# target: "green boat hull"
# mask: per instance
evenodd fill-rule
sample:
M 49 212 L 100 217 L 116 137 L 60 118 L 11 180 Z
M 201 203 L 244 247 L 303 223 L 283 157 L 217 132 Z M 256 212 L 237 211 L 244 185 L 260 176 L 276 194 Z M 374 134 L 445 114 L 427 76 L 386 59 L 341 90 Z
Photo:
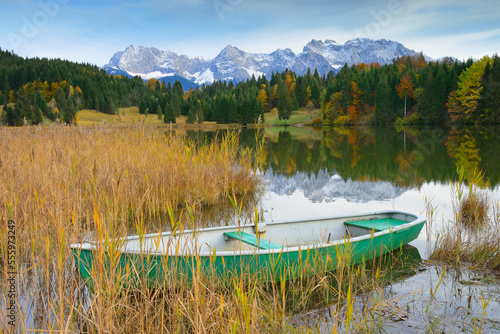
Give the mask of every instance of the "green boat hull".
M 146 252 L 142 253 L 133 253 L 121 252 L 117 255 L 111 255 L 105 250 L 87 249 L 72 247 L 78 270 L 86 285 L 92 290 L 96 285 L 112 282 L 128 287 L 145 286 L 152 288 L 168 288 L 192 282 L 193 278 L 207 277 L 222 284 L 230 284 L 235 277 L 247 275 L 266 281 L 282 281 L 307 276 L 316 273 L 335 270 L 340 266 L 357 264 L 385 254 L 399 248 L 417 238 L 426 221 L 422 221 L 408 228 L 382 233 L 371 232 L 366 238 L 347 238 L 335 243 L 324 245 L 301 247 L 290 250 L 286 248 L 266 252 L 259 250 L 252 252 L 236 252 L 220 255 L 216 252 L 203 255 L 171 255 Z

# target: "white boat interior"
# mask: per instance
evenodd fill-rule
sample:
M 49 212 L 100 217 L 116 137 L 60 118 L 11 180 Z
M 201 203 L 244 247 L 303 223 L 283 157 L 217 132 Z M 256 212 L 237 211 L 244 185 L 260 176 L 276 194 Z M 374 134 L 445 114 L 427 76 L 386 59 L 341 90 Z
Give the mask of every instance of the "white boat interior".
M 122 253 L 178 256 L 191 255 L 196 253 L 200 256 L 213 256 L 214 252 L 219 256 L 242 255 L 256 253 L 284 252 L 307 248 L 317 248 L 342 243 L 348 240 L 354 241 L 380 234 L 394 232 L 422 222 L 425 218 L 404 212 L 392 211 L 384 211 L 350 216 L 321 218 L 306 220 L 288 221 L 254 225 L 217 227 L 173 233 L 169 232 L 148 234 L 141 237 L 135 236 L 123 238 Z M 96 249 L 96 244 L 89 242 L 72 245 L 71 248 L 90 249 Z

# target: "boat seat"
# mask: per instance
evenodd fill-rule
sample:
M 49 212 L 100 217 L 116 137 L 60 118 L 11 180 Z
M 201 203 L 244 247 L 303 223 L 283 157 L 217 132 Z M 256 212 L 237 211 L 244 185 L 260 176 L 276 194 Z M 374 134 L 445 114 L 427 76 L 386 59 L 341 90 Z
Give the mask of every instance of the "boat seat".
M 397 219 L 393 218 L 381 218 L 383 219 L 360 220 L 350 221 L 344 222 L 344 225 L 349 226 L 371 230 L 378 232 L 389 229 L 408 223 L 407 221 Z
M 274 249 L 282 249 L 283 247 L 282 245 L 271 242 L 271 241 L 260 238 L 257 241 L 257 236 L 244 232 L 240 232 L 237 231 L 233 232 L 225 232 L 224 235 L 225 237 L 240 241 L 248 244 L 263 250 Z

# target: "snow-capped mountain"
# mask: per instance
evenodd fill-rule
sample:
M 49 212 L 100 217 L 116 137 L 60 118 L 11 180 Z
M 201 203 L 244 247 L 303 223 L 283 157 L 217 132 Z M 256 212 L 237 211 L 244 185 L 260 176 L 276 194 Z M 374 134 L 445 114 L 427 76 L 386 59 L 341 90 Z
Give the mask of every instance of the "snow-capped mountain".
M 248 53 L 233 46 L 227 46 L 213 60 L 206 60 L 200 57 L 191 58 L 168 51 L 162 51 L 158 49 L 132 45 L 122 51 L 116 53 L 104 68 L 108 73 L 133 76 L 137 75 L 146 80 L 151 78 L 164 79 L 183 78 L 195 84 L 210 83 L 216 80 L 239 81 L 264 75 L 270 77 L 272 72 L 281 72 L 288 68 L 299 74 L 305 74 L 308 69 L 317 69 L 321 76 L 331 71 L 337 72 L 344 64 L 350 65 L 362 63 L 378 63 L 382 65 L 392 62 L 394 58 L 416 54 L 416 52 L 405 47 L 400 43 L 383 39 L 379 40 L 373 40 L 364 38 L 351 40 L 342 45 L 332 40 L 312 40 L 303 48 L 303 52 L 297 55 L 290 49 L 279 49 L 269 54 L 259 53 Z

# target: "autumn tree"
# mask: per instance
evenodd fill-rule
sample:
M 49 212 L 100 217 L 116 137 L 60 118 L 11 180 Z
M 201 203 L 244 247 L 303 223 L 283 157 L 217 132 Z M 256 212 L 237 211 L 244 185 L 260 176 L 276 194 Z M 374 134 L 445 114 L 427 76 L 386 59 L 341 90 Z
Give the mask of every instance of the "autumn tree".
M 402 98 L 404 97 L 404 117 L 406 117 L 407 111 L 407 97 L 413 97 L 414 91 L 414 86 L 411 78 L 408 72 L 406 72 L 401 76 L 400 83 L 396 89 L 399 97 Z
M 265 112 L 269 111 L 268 110 L 267 94 L 265 88 L 265 84 L 264 87 L 260 90 L 258 95 L 257 98 L 257 102 L 261 103 L 263 107 Z
M 459 119 L 468 122 L 476 120 L 479 103 L 483 89 L 482 81 L 486 66 L 490 61 L 490 57 L 483 57 L 480 61 L 476 62 L 469 68 L 460 75 L 456 91 L 452 92 L 449 97 L 447 106 L 450 115 L 450 119 L 455 121 Z

